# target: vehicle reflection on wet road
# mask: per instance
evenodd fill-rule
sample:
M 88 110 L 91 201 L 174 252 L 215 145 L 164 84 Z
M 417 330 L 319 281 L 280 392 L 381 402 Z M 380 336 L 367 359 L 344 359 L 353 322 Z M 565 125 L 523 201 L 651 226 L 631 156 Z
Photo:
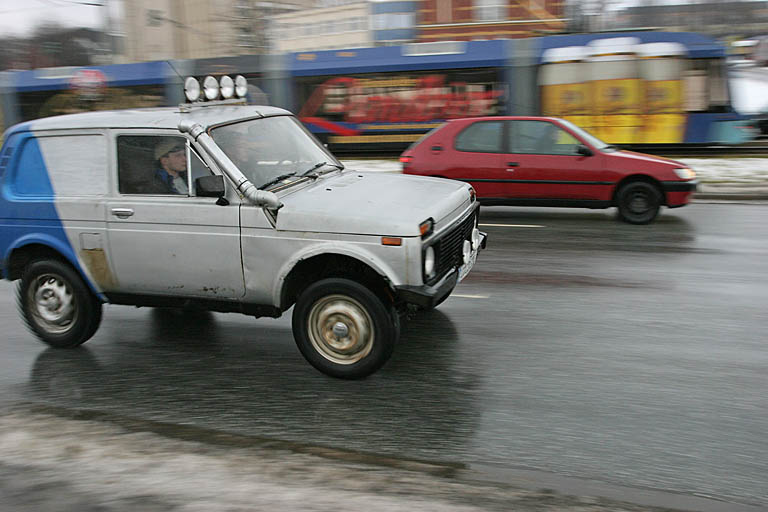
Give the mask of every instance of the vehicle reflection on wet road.
M 526 468 L 626 485 L 701 495 L 736 502 L 768 505 L 768 444 L 764 443 L 768 425 L 768 351 L 766 347 L 768 288 L 768 209 L 765 205 L 695 204 L 682 210 L 664 211 L 655 224 L 635 227 L 615 221 L 607 211 L 485 208 L 480 221 L 491 239 L 471 274 L 439 309 L 407 321 L 393 359 L 378 373 L 363 381 L 342 381 L 323 376 L 306 363 L 293 343 L 289 314 L 277 320 L 230 315 L 108 306 L 96 337 L 78 350 L 48 350 L 24 330 L 15 308 L 12 283 L 0 283 L 0 319 L 4 326 L 0 403 L 31 401 L 72 408 L 110 411 L 129 416 L 299 442 L 484 468 Z

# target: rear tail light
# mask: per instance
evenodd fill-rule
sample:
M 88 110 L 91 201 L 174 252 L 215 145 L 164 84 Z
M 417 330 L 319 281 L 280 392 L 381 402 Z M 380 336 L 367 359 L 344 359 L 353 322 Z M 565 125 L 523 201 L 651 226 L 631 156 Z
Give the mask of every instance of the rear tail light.
M 399 159 L 402 165 L 403 170 L 407 169 L 412 162 L 413 160 L 413 156 L 401 156 Z

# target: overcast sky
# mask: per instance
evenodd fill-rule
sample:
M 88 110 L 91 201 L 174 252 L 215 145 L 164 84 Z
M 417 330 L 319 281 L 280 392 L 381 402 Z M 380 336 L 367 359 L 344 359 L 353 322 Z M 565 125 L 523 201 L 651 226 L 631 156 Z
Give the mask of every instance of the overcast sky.
M 0 37 L 30 35 L 35 27 L 46 22 L 57 23 L 64 26 L 73 27 L 84 27 L 98 29 L 103 28 L 105 23 L 105 8 L 100 5 L 108 4 L 111 12 L 117 13 L 119 8 L 119 0 L 0 0 Z

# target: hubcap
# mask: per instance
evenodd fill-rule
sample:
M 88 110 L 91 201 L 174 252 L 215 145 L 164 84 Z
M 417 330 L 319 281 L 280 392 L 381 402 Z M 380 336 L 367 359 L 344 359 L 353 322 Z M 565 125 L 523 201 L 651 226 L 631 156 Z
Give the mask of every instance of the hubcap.
M 650 202 L 649 198 L 647 194 L 643 192 L 636 192 L 631 195 L 628 203 L 629 209 L 634 213 L 643 213 L 647 211 L 650 207 Z
M 38 277 L 29 290 L 30 308 L 32 315 L 38 325 L 49 333 L 58 334 L 65 332 L 70 329 L 76 319 L 77 311 L 76 302 L 71 290 L 60 276 L 53 274 L 45 274 Z
M 321 298 L 313 304 L 308 317 L 308 332 L 310 341 L 319 354 L 330 361 L 340 364 L 352 364 L 360 360 L 370 353 L 374 342 L 373 323 L 366 309 L 356 300 L 346 295 L 336 294 Z

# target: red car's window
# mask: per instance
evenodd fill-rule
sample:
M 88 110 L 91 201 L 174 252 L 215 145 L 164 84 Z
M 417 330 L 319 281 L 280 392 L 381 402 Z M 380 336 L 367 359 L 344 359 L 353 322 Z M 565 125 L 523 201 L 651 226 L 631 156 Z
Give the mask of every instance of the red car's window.
M 577 147 L 582 143 L 569 133 L 553 123 L 546 121 L 524 120 L 510 121 L 509 138 L 509 147 L 511 153 L 561 155 L 577 155 Z
M 466 128 L 456 136 L 454 146 L 456 150 L 468 152 L 501 153 L 502 149 L 502 142 L 503 122 L 497 121 L 480 121 L 472 124 Z

